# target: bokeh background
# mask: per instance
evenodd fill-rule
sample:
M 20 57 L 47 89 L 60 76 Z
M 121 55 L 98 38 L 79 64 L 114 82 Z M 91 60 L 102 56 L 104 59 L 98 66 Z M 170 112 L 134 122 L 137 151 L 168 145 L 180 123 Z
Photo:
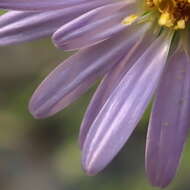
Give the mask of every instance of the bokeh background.
M 0 50 L 0 190 L 90 190 L 113 190 L 117 189 L 124 190 L 139 190 L 143 189 L 148 190 L 157 189 L 150 186 L 147 179 L 144 168 L 144 154 L 146 135 L 149 113 L 149 108 L 147 111 L 129 141 L 120 153 L 114 160 L 103 172 L 96 176 L 90 177 L 85 174 L 82 169 L 80 163 L 80 154 L 78 142 L 78 136 L 79 128 L 84 112 L 97 84 L 82 97 L 72 105 L 56 115 L 50 118 L 41 120 L 37 120 L 32 117 L 27 109 L 28 102 L 33 92 L 42 79 L 63 60 L 67 58 L 70 54 L 54 48 L 49 39 L 45 39 L 37 41 L 9 47 L 1 47 Z M 190 190 L 190 142 L 188 142 L 185 148 L 180 168 L 176 177 L 171 185 L 165 189 L 172 190 Z

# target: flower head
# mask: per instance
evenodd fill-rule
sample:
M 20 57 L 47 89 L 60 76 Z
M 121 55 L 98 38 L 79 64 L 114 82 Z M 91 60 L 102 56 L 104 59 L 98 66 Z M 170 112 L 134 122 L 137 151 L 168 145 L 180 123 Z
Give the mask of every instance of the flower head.
M 30 101 L 29 108 L 34 117 L 41 118 L 50 116 L 66 107 L 81 95 L 99 78 L 103 78 L 88 107 L 81 126 L 80 135 L 80 143 L 82 154 L 82 164 L 87 173 L 92 175 L 97 173 L 107 166 L 127 141 L 141 118 L 147 106 L 153 98 L 154 101 L 148 129 L 146 152 L 146 169 L 151 183 L 156 186 L 164 187 L 170 183 L 176 172 L 186 137 L 190 120 L 189 116 L 190 108 L 190 81 L 189 46 L 188 42 L 190 18 L 190 0 L 128 0 L 54 0 L 45 0 L 41 2 L 36 0 L 1 0 L 0 8 L 15 10 L 0 16 L 0 44 L 4 45 L 27 41 L 44 36 L 51 35 L 55 45 L 64 50 L 70 50 L 79 49 L 79 51 L 61 64 L 45 79 L 35 92 Z

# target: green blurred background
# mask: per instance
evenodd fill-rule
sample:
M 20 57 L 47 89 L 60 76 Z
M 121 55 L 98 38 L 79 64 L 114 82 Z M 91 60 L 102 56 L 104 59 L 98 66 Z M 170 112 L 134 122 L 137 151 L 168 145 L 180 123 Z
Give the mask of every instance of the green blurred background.
M 144 169 L 144 155 L 145 143 L 149 111 L 147 111 L 139 125 L 126 145 L 120 153 L 108 167 L 103 172 L 96 176 L 90 177 L 85 174 L 81 168 L 80 161 L 80 154 L 78 142 L 78 136 L 79 128 L 84 112 L 91 97 L 95 89 L 95 86 L 76 102 L 55 116 L 44 120 L 37 120 L 32 117 L 27 109 L 28 102 L 33 92 L 42 79 L 63 60 L 70 55 L 54 48 L 49 39 L 44 39 L 37 41 L 15 46 L 0 48 L 0 56 L 1 60 L 0 69 L 0 157 L 0 190 L 83 190 L 113 190 L 117 189 L 124 190 L 137 190 L 144 189 L 149 190 L 156 189 L 149 185 Z M 190 182 L 189 178 L 190 174 L 190 143 L 188 143 L 184 152 L 180 168 L 176 177 L 171 185 L 165 189 L 172 190 L 190 190 Z

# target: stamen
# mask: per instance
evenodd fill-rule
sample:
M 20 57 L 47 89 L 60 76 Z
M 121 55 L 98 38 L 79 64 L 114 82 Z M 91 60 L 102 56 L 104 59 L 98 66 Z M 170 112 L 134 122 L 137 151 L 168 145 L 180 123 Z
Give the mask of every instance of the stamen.
M 122 20 L 122 24 L 127 25 L 129 25 L 133 23 L 138 17 L 137 15 L 133 14 L 131 15 L 126 17 Z
M 159 19 L 158 23 L 162 26 L 172 27 L 173 25 L 173 19 L 172 19 L 170 14 L 167 12 L 163 13 L 162 13 Z
M 185 29 L 186 24 L 185 26 L 185 20 L 182 19 L 178 21 L 177 24 L 174 29 Z
M 190 24 L 190 0 L 145 0 L 146 6 L 153 11 L 157 11 L 160 15 L 158 19 L 158 21 L 159 25 L 174 29 L 175 30 L 181 29 L 185 29 L 186 26 L 189 22 Z

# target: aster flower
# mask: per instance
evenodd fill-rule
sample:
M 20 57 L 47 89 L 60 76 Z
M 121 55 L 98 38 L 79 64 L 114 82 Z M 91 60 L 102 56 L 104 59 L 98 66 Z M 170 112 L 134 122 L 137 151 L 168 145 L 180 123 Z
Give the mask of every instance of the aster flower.
M 27 41 L 52 34 L 54 45 L 65 50 L 72 50 L 79 49 L 79 51 L 61 64 L 45 79 L 35 92 L 30 101 L 29 108 L 34 117 L 41 118 L 51 116 L 66 107 L 81 95 L 99 78 L 103 78 L 88 107 L 81 126 L 79 139 L 82 153 L 82 165 L 88 174 L 93 175 L 99 172 L 107 166 L 117 154 L 129 138 L 153 97 L 154 101 L 148 129 L 146 152 L 146 170 L 151 183 L 155 186 L 164 187 L 168 185 L 175 175 L 186 138 L 190 119 L 188 115 L 190 111 L 190 80 L 189 47 L 188 43 L 190 16 L 190 4 L 188 0 L 146 0 L 142 1 L 134 0 L 129 1 L 101 0 L 54 0 L 44 0 L 40 2 L 36 0 L 1 0 L 0 8 L 13 10 L 0 17 L 0 44 L 5 45 Z

